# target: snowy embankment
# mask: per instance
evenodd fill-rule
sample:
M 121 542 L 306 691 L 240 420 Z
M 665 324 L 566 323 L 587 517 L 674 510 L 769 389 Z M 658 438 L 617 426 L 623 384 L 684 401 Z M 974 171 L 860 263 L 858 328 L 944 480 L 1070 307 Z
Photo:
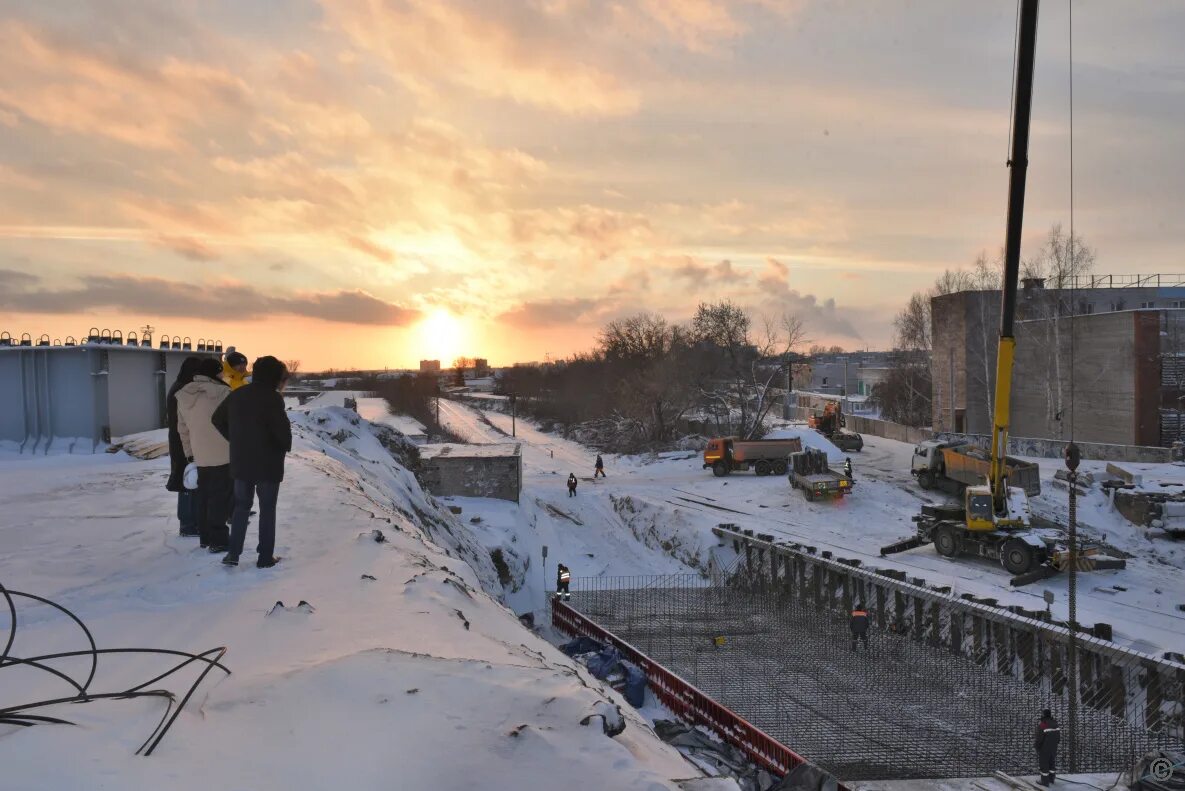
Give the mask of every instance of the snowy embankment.
M 145 646 L 191 651 L 228 646 L 224 662 L 234 675 L 209 675 L 151 758 L 133 755 L 165 710 L 158 699 L 108 700 L 39 710 L 80 725 L 0 726 L 0 756 L 5 788 L 234 789 L 518 789 L 550 786 L 562 777 L 564 788 L 678 788 L 672 778 L 693 777 L 697 771 L 659 740 L 619 697 L 528 630 L 496 598 L 502 594 L 493 563 L 471 528 L 422 492 L 412 475 L 392 457 L 408 451 L 400 434 L 372 426 L 340 407 L 291 412 L 296 440 L 280 495 L 276 569 L 225 568 L 191 539 L 178 538 L 174 496 L 165 491 L 166 459 L 140 461 L 123 453 L 90 457 L 0 458 L 0 578 L 6 587 L 49 597 L 83 619 L 101 648 Z M 44 605 L 21 603 L 13 656 L 29 656 L 86 647 L 78 628 Z M 0 707 L 70 694 L 64 682 L 43 672 L 10 666 L 0 668 Z M 125 689 L 168 669 L 159 657 L 104 654 L 91 690 L 104 692 Z M 579 724 L 606 701 L 623 706 L 629 724 L 624 733 L 609 739 L 596 719 Z M 198 672 L 190 668 L 153 685 L 183 693 Z M 59 669 L 84 678 L 89 664 L 62 662 Z

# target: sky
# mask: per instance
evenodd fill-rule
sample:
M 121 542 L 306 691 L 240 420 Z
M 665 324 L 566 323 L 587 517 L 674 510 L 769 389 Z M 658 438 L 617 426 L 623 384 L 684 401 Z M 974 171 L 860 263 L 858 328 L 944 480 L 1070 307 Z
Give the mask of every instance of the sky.
M 645 310 L 687 320 L 699 302 L 730 297 L 759 316 L 797 315 L 813 341 L 853 348 L 888 348 L 893 314 L 944 269 L 970 265 L 981 250 L 993 255 L 1003 242 L 1016 3 L 1001 0 L 305 0 L 0 0 L 0 330 L 64 340 L 94 327 L 221 340 L 249 354 L 301 360 L 303 369 L 406 367 L 423 358 L 485 357 L 495 364 L 559 358 L 592 346 L 604 322 Z M 1073 73 L 1074 228 L 1096 250 L 1099 273 L 1178 272 L 1185 207 L 1185 60 L 1185 5 L 1169 0 L 1073 0 L 1073 72 L 1066 0 L 1044 0 L 1038 35 L 1024 251 L 1033 253 L 1052 223 L 1070 224 L 1070 77 Z

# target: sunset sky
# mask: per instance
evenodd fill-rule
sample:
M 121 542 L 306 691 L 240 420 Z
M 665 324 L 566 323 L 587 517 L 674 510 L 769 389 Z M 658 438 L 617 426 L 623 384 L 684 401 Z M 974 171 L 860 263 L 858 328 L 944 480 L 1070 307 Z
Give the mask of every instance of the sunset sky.
M 409 366 L 423 357 L 483 356 L 498 364 L 562 356 L 590 346 L 604 321 L 646 308 L 685 319 L 698 301 L 728 296 L 759 312 L 799 314 L 815 341 L 885 349 L 894 312 L 944 268 L 964 265 L 1003 242 L 1015 3 L 1010 0 L 736 0 L 27 0 L 0 0 L 0 330 L 63 338 L 93 326 L 222 339 L 249 354 L 301 359 L 304 368 Z M 1098 272 L 1180 272 L 1185 217 L 1185 3 L 1074 0 L 1075 227 L 1098 252 Z M 1039 32 L 1026 238 L 1031 250 L 1053 222 L 1069 222 L 1068 0 L 1044 0 Z

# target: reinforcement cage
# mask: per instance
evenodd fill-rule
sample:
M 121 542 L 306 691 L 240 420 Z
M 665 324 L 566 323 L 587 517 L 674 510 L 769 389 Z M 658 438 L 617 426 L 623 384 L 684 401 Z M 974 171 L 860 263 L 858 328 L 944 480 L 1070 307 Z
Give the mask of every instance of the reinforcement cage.
M 1078 652 L 1080 700 L 1076 722 L 1069 722 L 1065 629 L 858 569 L 843 567 L 854 574 L 829 573 L 836 562 L 771 545 L 770 551 L 746 553 L 728 573 L 650 577 L 586 578 L 572 580 L 571 608 L 793 751 L 844 780 L 971 777 L 1035 771 L 1034 732 L 1041 709 L 1050 708 L 1063 723 L 1062 766 L 1080 771 L 1105 772 L 1124 770 L 1150 748 L 1181 749 L 1185 667 L 1088 639 Z M 853 645 L 848 621 L 851 607 L 863 603 L 871 621 L 867 641 Z

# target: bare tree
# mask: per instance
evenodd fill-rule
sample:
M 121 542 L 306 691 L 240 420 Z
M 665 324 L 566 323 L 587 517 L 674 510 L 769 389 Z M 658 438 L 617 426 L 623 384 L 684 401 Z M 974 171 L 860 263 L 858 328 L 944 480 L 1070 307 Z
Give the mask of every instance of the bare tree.
M 296 359 L 292 359 L 284 362 L 290 376 L 293 377 L 299 372 L 301 361 Z
M 752 319 L 743 308 L 727 299 L 716 303 L 701 303 L 692 321 L 691 332 L 696 345 L 706 356 L 710 372 L 701 389 L 703 397 L 717 415 L 725 415 L 730 432 L 745 438 L 760 436 L 764 429 L 764 421 L 773 404 L 772 389 L 784 377 L 790 351 L 807 342 L 803 321 L 787 313 L 776 319 L 763 318 L 761 331 L 754 332 Z

